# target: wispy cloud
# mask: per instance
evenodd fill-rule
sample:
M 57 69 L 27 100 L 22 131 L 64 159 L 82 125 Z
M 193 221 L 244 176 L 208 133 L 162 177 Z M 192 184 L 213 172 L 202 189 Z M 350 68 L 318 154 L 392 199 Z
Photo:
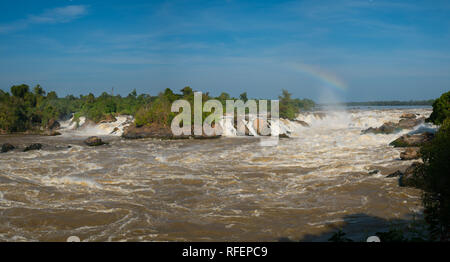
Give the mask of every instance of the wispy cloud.
M 70 5 L 68 6 L 55 8 L 46 10 L 40 14 L 36 15 L 28 15 L 26 18 L 9 23 L 5 24 L 0 24 L 0 33 L 8 33 L 25 29 L 32 25 L 37 24 L 50 24 L 67 23 L 84 16 L 88 13 L 88 6 L 84 5 Z

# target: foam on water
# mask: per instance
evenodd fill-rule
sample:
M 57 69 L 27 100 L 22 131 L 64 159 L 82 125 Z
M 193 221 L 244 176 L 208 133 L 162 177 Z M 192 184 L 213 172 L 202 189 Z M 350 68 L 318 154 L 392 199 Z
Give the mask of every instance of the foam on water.
M 102 122 L 96 124 L 96 123 L 87 122 L 86 117 L 80 117 L 78 122 L 74 121 L 73 117 L 68 120 L 60 122 L 61 127 L 60 131 L 63 135 L 68 136 L 74 136 L 72 135 L 81 136 L 106 136 L 110 135 L 115 136 L 120 136 L 124 133 L 124 128 L 130 125 L 134 121 L 132 116 L 121 115 L 116 117 L 116 121 L 108 123 Z
M 387 145 L 402 134 L 434 127 L 427 124 L 395 134 L 360 134 L 363 129 L 379 126 L 388 121 L 398 122 L 403 113 L 417 113 L 421 117 L 431 114 L 430 109 L 404 109 L 400 110 L 355 110 L 300 114 L 298 120 L 308 122 L 309 128 L 296 121 L 280 120 L 280 132 L 291 132 L 291 139 L 281 139 L 276 147 L 260 147 L 259 138 L 245 137 L 226 137 L 210 140 L 177 140 L 173 141 L 145 140 L 120 140 L 114 137 L 108 146 L 89 148 L 70 139 L 72 134 L 95 132 L 106 134 L 118 122 L 90 131 L 83 130 L 67 130 L 74 124 L 62 123 L 66 137 L 45 138 L 48 146 L 55 139 L 58 146 L 69 140 L 73 148 L 53 151 L 22 152 L 16 151 L 1 155 L 0 194 L 0 240 L 13 240 L 16 235 L 25 240 L 64 240 L 72 234 L 90 241 L 117 241 L 132 240 L 169 241 L 182 240 L 199 241 L 208 237 L 224 241 L 272 241 L 282 236 L 297 239 L 306 234 L 319 234 L 326 231 L 327 225 L 344 221 L 347 215 L 362 213 L 386 219 L 402 218 L 410 214 L 420 212 L 420 192 L 407 188 L 399 188 L 396 180 L 384 178 L 391 166 L 409 165 L 411 161 L 399 161 L 399 150 Z M 230 120 L 224 120 L 227 134 L 235 135 L 235 130 Z M 374 170 L 380 170 L 378 174 L 368 174 Z M 368 226 L 362 223 L 361 230 Z

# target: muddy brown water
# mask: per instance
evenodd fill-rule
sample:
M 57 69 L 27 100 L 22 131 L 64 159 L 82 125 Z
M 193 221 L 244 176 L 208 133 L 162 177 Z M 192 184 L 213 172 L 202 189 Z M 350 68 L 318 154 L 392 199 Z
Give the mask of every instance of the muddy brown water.
M 364 126 L 345 126 L 327 127 L 319 125 L 303 129 L 298 136 L 290 139 L 281 139 L 276 147 L 261 147 L 258 138 L 223 138 L 211 140 L 188 140 L 166 141 L 148 139 L 140 140 L 126 140 L 109 136 L 102 137 L 110 144 L 98 147 L 87 147 L 82 142 L 85 137 L 68 134 L 57 137 L 23 136 L 0 136 L 0 144 L 8 142 L 20 148 L 0 155 L 0 241 L 64 241 L 70 236 L 77 236 L 84 241 L 276 241 L 282 238 L 309 241 L 326 241 L 337 228 L 344 228 L 350 237 L 359 240 L 378 231 L 388 230 L 392 224 L 404 224 L 421 215 L 420 190 L 398 187 L 397 180 L 384 178 L 388 172 L 406 167 L 412 161 L 399 161 L 399 151 L 386 144 L 398 135 L 360 135 Z M 42 143 L 45 147 L 41 151 L 20 152 L 30 143 Z M 374 118 L 388 114 L 396 118 L 402 112 L 373 113 Z M 367 116 L 359 112 L 350 116 L 352 122 Z M 378 174 L 369 174 L 374 170 L 379 170 Z

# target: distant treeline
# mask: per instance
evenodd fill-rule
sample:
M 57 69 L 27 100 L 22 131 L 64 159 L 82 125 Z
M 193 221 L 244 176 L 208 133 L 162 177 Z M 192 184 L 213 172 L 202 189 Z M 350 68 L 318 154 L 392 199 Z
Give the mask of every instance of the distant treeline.
M 168 88 L 154 97 L 148 94 L 139 94 L 134 90 L 126 96 L 108 94 L 104 91 L 98 98 L 93 94 L 75 96 L 71 95 L 61 98 L 53 91 L 47 93 L 42 87 L 38 85 L 31 89 L 28 85 L 15 85 L 10 88 L 10 93 L 0 89 L 0 133 L 32 131 L 38 132 L 47 128 L 50 122 L 67 117 L 74 113 L 75 120 L 83 116 L 94 122 L 98 122 L 111 116 L 120 114 L 131 115 L 135 116 L 135 125 L 140 126 L 154 124 L 165 126 L 169 126 L 176 113 L 171 113 L 171 106 L 174 101 L 181 99 L 188 100 L 193 107 L 194 93 L 193 88 L 185 87 L 178 94 Z M 293 119 L 300 110 L 309 110 L 315 106 L 314 100 L 306 99 L 294 99 L 288 91 L 284 90 L 279 98 L 280 102 L 280 118 Z M 215 98 L 208 93 L 203 93 L 203 103 L 211 99 L 215 99 L 221 102 L 225 106 L 226 100 L 234 100 L 239 99 L 245 101 L 249 99 L 246 92 L 242 93 L 237 99 L 224 92 Z M 211 113 L 203 113 L 205 117 Z
M 342 103 L 339 105 L 352 106 L 413 106 L 417 105 L 426 106 L 432 106 L 434 101 L 436 101 L 433 99 L 429 99 L 431 100 L 422 100 L 412 101 L 414 100 L 408 101 L 379 101 L 359 102 L 350 102 Z

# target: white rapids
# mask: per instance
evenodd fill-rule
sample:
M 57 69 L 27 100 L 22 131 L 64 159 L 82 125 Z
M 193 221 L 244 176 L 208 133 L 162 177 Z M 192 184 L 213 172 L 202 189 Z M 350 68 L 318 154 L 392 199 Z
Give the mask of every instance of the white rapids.
M 84 241 L 274 241 L 283 237 L 296 240 L 326 241 L 337 228 L 343 228 L 348 237 L 359 240 L 378 231 L 388 230 L 392 223 L 407 223 L 421 214 L 421 191 L 416 189 L 399 187 L 396 178 L 386 178 L 387 174 L 408 166 L 413 162 L 399 160 L 400 150 L 388 145 L 402 134 L 427 130 L 435 130 L 434 126 L 426 124 L 394 134 L 360 134 L 363 129 L 379 126 L 388 121 L 398 122 L 402 113 L 414 113 L 426 118 L 431 112 L 431 108 L 408 108 L 410 109 L 357 110 L 299 114 L 298 121 L 280 120 L 280 132 L 289 131 L 291 138 L 279 139 L 278 144 L 268 147 L 260 146 L 258 137 L 226 137 L 204 140 L 127 140 L 111 135 L 105 137 L 106 145 L 93 148 L 83 144 L 84 137 L 79 134 L 109 134 L 116 128 L 123 128 L 129 119 L 118 117 L 116 122 L 88 127 L 86 121 L 80 128 L 71 121 L 61 123 L 64 135 L 55 137 L 15 136 L 0 136 L 0 143 L 11 143 L 21 148 L 30 143 L 43 143 L 43 150 L 26 152 L 17 150 L 0 155 L 0 241 L 64 241 L 70 236 L 77 236 Z M 227 135 L 233 136 L 236 132 L 230 120 L 224 120 Z

